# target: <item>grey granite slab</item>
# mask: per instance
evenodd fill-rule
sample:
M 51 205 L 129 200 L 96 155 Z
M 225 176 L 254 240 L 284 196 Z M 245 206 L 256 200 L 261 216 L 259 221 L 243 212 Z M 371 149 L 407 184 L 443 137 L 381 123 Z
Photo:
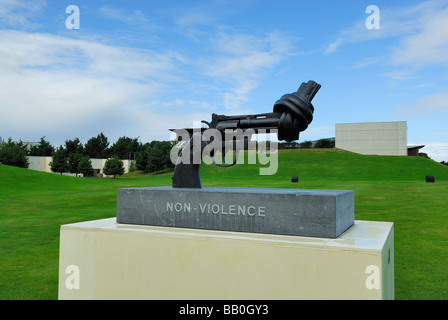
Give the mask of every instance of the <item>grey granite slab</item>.
M 321 190 L 287 189 L 208 187 L 197 189 L 162 187 L 152 187 L 148 188 L 139 188 L 119 189 L 117 196 L 117 223 L 128 224 L 215 230 L 316 237 L 331 238 L 336 238 L 354 224 L 354 192 L 342 190 Z

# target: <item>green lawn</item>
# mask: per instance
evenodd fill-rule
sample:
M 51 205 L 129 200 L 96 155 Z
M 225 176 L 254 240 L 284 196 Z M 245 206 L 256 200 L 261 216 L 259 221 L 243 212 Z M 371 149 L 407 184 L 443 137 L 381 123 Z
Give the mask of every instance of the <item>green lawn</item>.
M 202 186 L 262 187 L 355 190 L 355 220 L 392 221 L 395 225 L 395 299 L 448 299 L 448 167 L 427 159 L 416 157 L 365 156 L 343 151 L 311 149 L 281 151 L 279 157 L 278 172 L 271 176 L 259 176 L 259 165 L 240 165 L 230 168 L 201 165 Z M 62 224 L 112 217 L 116 214 L 116 193 L 118 188 L 171 185 L 171 173 L 156 176 L 144 175 L 126 175 L 117 179 L 75 178 L 0 165 L 0 299 L 57 299 L 59 240 L 59 231 Z M 425 175 L 434 175 L 437 183 L 425 183 Z M 291 176 L 299 176 L 299 183 L 291 183 Z

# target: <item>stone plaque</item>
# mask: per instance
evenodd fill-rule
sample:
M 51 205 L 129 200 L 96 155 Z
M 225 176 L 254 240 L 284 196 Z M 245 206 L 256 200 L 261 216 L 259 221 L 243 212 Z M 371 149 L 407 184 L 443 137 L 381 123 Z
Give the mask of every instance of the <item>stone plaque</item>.
M 117 199 L 117 223 L 199 229 L 230 231 L 312 237 L 335 238 L 354 224 L 354 192 L 337 190 L 274 189 L 207 187 L 199 189 L 187 188 L 157 187 L 139 188 L 119 189 Z

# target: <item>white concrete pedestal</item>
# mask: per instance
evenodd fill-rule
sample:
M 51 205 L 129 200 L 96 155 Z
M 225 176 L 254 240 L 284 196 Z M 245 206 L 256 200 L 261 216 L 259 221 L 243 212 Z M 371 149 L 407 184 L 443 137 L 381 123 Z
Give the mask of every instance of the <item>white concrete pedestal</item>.
M 394 299 L 394 241 L 393 224 L 385 222 L 356 221 L 353 226 L 336 239 L 331 239 L 189 229 L 129 225 L 117 224 L 116 217 L 61 226 L 59 278 L 59 299 L 247 299 L 251 300 L 268 299 Z

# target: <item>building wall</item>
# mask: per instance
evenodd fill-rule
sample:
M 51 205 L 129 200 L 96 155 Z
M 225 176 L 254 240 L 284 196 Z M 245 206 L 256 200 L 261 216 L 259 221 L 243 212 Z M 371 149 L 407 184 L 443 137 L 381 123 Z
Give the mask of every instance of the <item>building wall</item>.
M 28 170 L 29 169 L 46 172 L 52 172 L 49 163 L 52 161 L 52 157 L 32 156 L 28 156 L 29 164 Z
M 29 164 L 30 162 L 28 169 L 46 172 L 52 173 L 49 163 L 52 161 L 52 157 L 29 156 L 28 155 Z M 97 169 L 102 174 L 104 174 L 103 170 L 105 163 L 108 159 L 91 159 L 93 170 Z M 123 165 L 125 169 L 125 173 L 129 173 L 129 169 L 130 161 L 128 160 L 123 160 Z M 75 175 L 73 174 L 67 173 L 66 175 Z
M 335 147 L 341 149 L 367 155 L 382 155 L 407 156 L 407 125 L 405 121 L 397 122 L 383 122 L 357 123 L 335 124 L 335 139 L 336 137 Z

